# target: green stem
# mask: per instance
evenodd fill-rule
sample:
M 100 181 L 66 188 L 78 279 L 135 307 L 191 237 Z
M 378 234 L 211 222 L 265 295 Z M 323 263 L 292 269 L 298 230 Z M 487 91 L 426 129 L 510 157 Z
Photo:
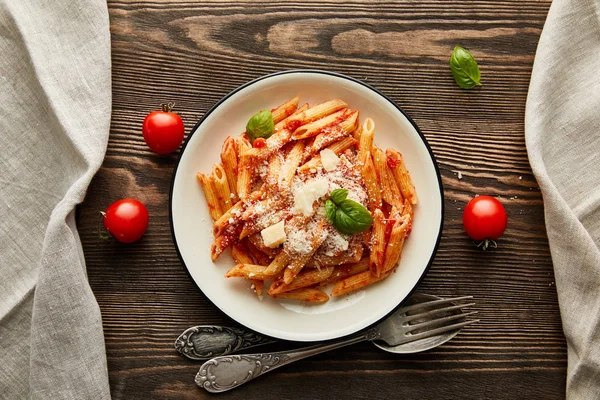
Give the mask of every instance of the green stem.
M 486 239 L 482 241 L 477 245 L 478 249 L 480 247 L 483 249 L 481 250 L 486 250 L 491 247 L 496 248 L 497 248 L 497 244 L 494 240 L 490 239 Z
M 108 231 L 103 224 L 103 220 L 106 216 L 106 214 L 104 211 L 100 211 L 100 217 L 98 221 L 98 236 L 100 240 L 107 241 L 113 238 L 112 237 L 112 236 Z

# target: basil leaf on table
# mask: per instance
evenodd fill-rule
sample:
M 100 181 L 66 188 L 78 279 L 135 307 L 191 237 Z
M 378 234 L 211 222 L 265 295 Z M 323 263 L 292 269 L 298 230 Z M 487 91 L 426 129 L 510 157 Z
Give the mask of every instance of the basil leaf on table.
M 477 63 L 469 51 L 457 45 L 454 49 L 450 58 L 450 68 L 456 82 L 461 88 L 468 89 L 478 86 L 482 86 L 480 71 Z
M 366 230 L 372 225 L 373 221 L 371 214 L 363 205 L 347 198 L 348 191 L 344 189 L 335 189 L 331 194 L 329 199 L 325 202 L 325 209 L 327 217 L 331 224 L 340 232 L 346 234 L 353 234 L 362 232 Z
M 252 144 L 256 138 L 269 138 L 273 134 L 274 130 L 274 123 L 271 111 L 267 110 L 263 110 L 251 117 L 246 126 L 246 133 Z

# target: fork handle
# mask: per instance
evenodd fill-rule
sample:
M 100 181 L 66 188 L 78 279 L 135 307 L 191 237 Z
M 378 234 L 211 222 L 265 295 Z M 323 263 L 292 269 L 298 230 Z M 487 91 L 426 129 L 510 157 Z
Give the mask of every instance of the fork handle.
M 373 328 L 367 331 L 333 343 L 321 344 L 303 348 L 297 350 L 255 354 L 222 356 L 214 358 L 204 363 L 197 374 L 195 380 L 197 385 L 213 393 L 220 393 L 242 385 L 247 382 L 277 368 L 308 357 L 342 347 L 367 340 L 375 340 L 380 334 Z

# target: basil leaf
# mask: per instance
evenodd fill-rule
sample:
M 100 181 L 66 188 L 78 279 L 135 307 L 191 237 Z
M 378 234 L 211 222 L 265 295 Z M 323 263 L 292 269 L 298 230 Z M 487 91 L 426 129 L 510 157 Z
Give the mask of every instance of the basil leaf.
M 246 132 L 252 144 L 256 138 L 269 138 L 273 134 L 274 130 L 274 123 L 271 111 L 267 110 L 263 110 L 251 117 L 246 126 Z
M 335 226 L 336 215 L 337 207 L 333 201 L 329 199 L 327 199 L 325 203 L 325 209 L 326 215 L 330 223 L 334 226 Z
M 330 197 L 325 204 L 325 209 L 327 217 L 331 224 L 340 232 L 346 234 L 353 234 L 362 232 L 366 230 L 372 225 L 373 221 L 371 214 L 363 205 L 347 198 L 348 191 L 344 189 L 336 189 L 331 193 Z
M 480 71 L 477 63 L 469 51 L 457 45 L 454 49 L 450 58 L 450 68 L 456 82 L 461 88 L 468 89 L 478 86 L 482 86 Z
M 348 190 L 344 189 L 336 189 L 334 190 L 333 190 L 330 196 L 331 201 L 332 201 L 337 205 L 338 205 L 347 198 L 348 192 Z
M 338 210 L 336 214 L 338 225 L 343 226 L 345 231 L 340 230 L 340 232 L 350 234 L 362 232 L 368 229 L 372 225 L 373 221 L 371 214 L 366 208 L 359 203 L 346 199 L 338 206 Z

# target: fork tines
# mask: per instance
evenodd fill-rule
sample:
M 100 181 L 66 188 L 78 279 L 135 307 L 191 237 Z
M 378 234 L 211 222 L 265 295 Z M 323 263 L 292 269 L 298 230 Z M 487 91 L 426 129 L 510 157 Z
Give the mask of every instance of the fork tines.
M 458 330 L 480 320 L 467 320 L 466 318 L 478 313 L 476 311 L 464 312 L 463 308 L 474 306 L 474 302 L 458 304 L 457 302 L 473 299 L 472 295 L 459 297 L 427 301 L 403 307 L 398 310 L 405 315 L 402 319 L 404 328 L 406 329 L 405 335 L 410 336 L 412 340 L 429 337 L 443 333 Z

